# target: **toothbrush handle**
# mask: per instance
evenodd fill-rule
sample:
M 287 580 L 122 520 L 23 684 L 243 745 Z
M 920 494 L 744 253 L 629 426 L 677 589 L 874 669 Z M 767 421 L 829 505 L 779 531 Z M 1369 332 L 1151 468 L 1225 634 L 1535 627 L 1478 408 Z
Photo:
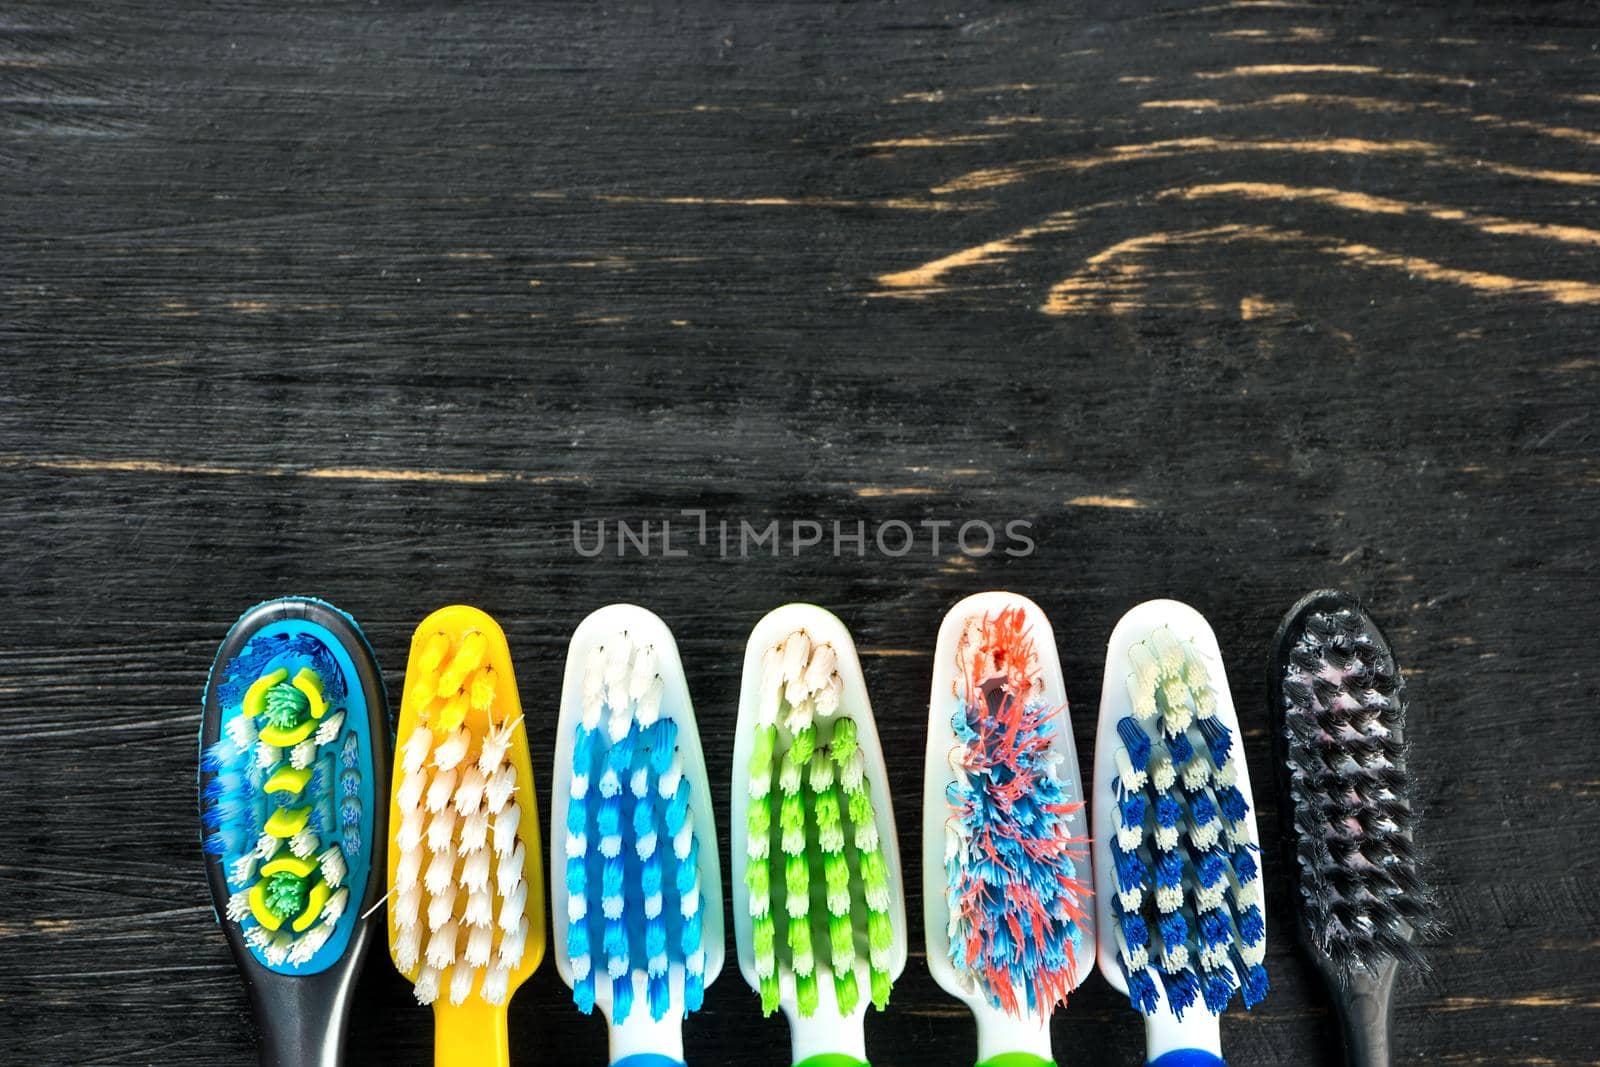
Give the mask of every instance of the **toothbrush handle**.
M 344 962 L 317 975 L 291 977 L 264 971 L 246 972 L 260 1036 L 259 1056 L 262 1067 L 337 1067 L 343 1063 L 343 1048 L 347 1027 L 349 1002 L 353 992 L 355 968 L 350 962 Z M 351 949 L 359 960 L 359 945 Z
M 848 1054 L 834 1053 L 823 1053 L 811 1056 L 794 1065 L 794 1067 L 870 1067 L 867 1061 Z
M 1055 1061 L 1030 1053 L 1022 1052 L 1004 1053 L 989 1058 L 978 1063 L 975 1067 L 1056 1067 Z
M 490 1005 L 475 994 L 459 1005 L 451 1005 L 442 1001 L 435 1003 L 435 1067 L 509 1067 L 509 1052 L 506 1005 Z
M 1389 1067 L 1391 1060 L 1391 1044 L 1390 1005 L 1398 967 L 1392 959 L 1377 975 L 1359 974 L 1350 978 L 1347 986 L 1342 991 L 1335 987 L 1334 1000 L 1342 1031 L 1348 1067 Z
M 666 1056 L 650 1053 L 641 1053 L 627 1056 L 614 1062 L 610 1067 L 687 1067 L 682 1061 Z
M 1208 1051 L 1197 1049 L 1177 1049 L 1166 1053 L 1150 1063 L 1147 1067 L 1226 1067 L 1225 1061 L 1220 1057 Z

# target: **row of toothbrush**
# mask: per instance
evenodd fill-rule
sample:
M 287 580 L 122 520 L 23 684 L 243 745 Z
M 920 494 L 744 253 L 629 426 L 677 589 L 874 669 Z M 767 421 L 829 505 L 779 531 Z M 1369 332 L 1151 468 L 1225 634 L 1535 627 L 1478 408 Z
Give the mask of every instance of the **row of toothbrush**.
M 978 1067 L 1045 1067 L 1053 1063 L 1049 1019 L 1096 966 L 1144 1018 L 1148 1062 L 1163 1067 L 1222 1065 L 1219 1017 L 1237 995 L 1247 1009 L 1267 995 L 1262 864 L 1240 729 L 1215 637 L 1200 613 L 1173 600 L 1148 601 L 1123 616 L 1109 639 L 1087 812 L 1053 631 L 1038 606 L 1018 595 L 989 591 L 958 603 L 939 628 L 929 708 L 923 802 L 924 937 L 932 976 L 975 1015 Z M 247 611 L 220 646 L 205 692 L 199 782 L 207 874 L 220 921 L 251 992 L 267 1065 L 338 1065 L 355 981 L 378 909 L 386 907 L 390 957 L 435 1018 L 435 1064 L 509 1064 L 506 1005 L 546 952 L 544 853 L 523 715 L 504 632 L 475 607 L 449 606 L 424 619 L 412 638 L 396 735 L 374 653 L 352 618 L 320 600 L 284 597 Z M 656 615 L 629 604 L 593 612 L 571 637 L 557 726 L 550 825 L 550 910 L 556 965 L 579 1010 L 604 1014 L 616 1067 L 683 1067 L 682 1023 L 723 967 L 724 913 L 714 811 L 693 708 L 673 635 Z M 908 957 L 905 897 L 885 765 L 859 660 L 845 625 L 823 608 L 795 603 L 770 612 L 753 630 L 745 653 L 732 772 L 733 911 L 739 968 L 768 1015 L 783 1010 L 799 1067 L 864 1067 L 866 1006 L 883 1010 Z M 1404 743 L 1405 689 L 1386 637 L 1351 595 L 1323 590 L 1305 597 L 1286 616 L 1272 649 L 1268 705 L 1300 938 L 1329 983 L 1352 1065 L 1389 1063 L 1388 999 L 1400 967 L 1423 965 L 1415 944 L 1436 931 L 1435 900 L 1419 873 Z

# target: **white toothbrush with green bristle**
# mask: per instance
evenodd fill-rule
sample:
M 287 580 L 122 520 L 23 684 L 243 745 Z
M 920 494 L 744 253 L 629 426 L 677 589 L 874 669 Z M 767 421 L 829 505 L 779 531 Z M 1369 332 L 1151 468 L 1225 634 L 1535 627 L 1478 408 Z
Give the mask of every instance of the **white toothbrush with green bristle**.
M 781 1007 L 790 1022 L 793 1063 L 800 1067 L 857 1067 L 866 1063 L 863 1018 L 869 1000 L 882 1011 L 908 956 L 904 896 L 887 776 L 862 672 L 849 632 L 837 617 L 814 605 L 790 604 L 768 613 L 753 630 L 746 649 L 733 761 L 731 809 L 734 915 L 740 972 L 760 995 L 765 1015 Z

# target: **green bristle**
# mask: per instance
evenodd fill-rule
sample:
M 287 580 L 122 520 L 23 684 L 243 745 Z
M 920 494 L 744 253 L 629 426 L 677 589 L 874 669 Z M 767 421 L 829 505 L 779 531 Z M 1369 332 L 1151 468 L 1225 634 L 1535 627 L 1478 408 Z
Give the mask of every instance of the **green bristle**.
M 785 863 L 785 889 L 788 913 L 797 918 L 803 918 L 809 913 L 809 859 L 803 854 L 788 856 Z M 794 939 L 792 935 L 789 941 L 792 947 Z M 804 927 L 804 923 L 791 923 L 797 925 Z
M 886 865 L 880 850 L 859 853 L 859 864 L 863 886 L 869 902 L 876 896 L 888 895 L 888 874 Z
M 810 761 L 816 744 L 816 730 L 814 726 L 809 725 L 794 734 L 789 751 L 785 755 L 785 759 L 792 759 L 795 764 L 803 766 Z
M 889 1000 L 892 979 L 887 972 L 876 968 L 871 968 L 871 980 L 872 1000 L 875 1007 L 880 1011 L 885 1009 Z
M 753 839 L 761 839 L 769 836 L 771 827 L 771 813 L 770 802 L 766 797 L 748 804 L 747 813 L 747 835 Z
M 874 812 L 870 797 L 864 784 L 862 788 L 847 793 L 847 804 L 849 820 L 853 825 L 858 825 L 874 823 Z
M 840 718 L 835 722 L 829 744 L 830 754 L 835 762 L 840 766 L 846 764 L 854 754 L 858 745 L 856 724 L 849 718 Z
M 772 955 L 775 947 L 775 922 L 770 913 L 753 919 L 753 940 L 755 955 L 759 958 Z
M 870 961 L 876 968 L 885 964 L 893 945 L 893 933 L 892 924 L 887 913 L 882 911 L 871 911 L 868 915 L 868 937 Z
M 309 701 L 305 694 L 290 684 L 285 683 L 274 686 L 267 691 L 265 698 L 265 716 L 269 724 L 280 729 L 287 730 L 299 725 L 309 712 Z
M 760 987 L 763 1017 L 769 1016 L 779 1008 L 781 992 L 780 981 L 775 972 L 760 979 Z
M 785 854 L 791 856 L 803 855 L 805 851 L 806 827 L 804 802 L 800 793 L 783 796 L 780 808 L 779 817 L 781 832 L 780 847 Z
M 776 739 L 777 729 L 775 725 L 763 725 L 756 727 L 752 748 L 751 761 L 752 766 L 768 766 L 772 762 Z
M 808 1018 L 814 1014 L 819 1002 L 819 995 L 816 977 L 814 973 L 805 975 L 796 975 L 797 997 L 797 1005 L 801 1016 Z
M 853 967 L 841 967 L 835 966 L 833 978 L 835 995 L 841 1014 L 847 1016 L 853 1012 L 859 1000 L 859 986 Z
M 825 854 L 836 854 L 842 852 L 844 845 L 844 833 L 841 821 L 841 813 L 837 791 L 830 786 L 817 793 L 814 804 L 814 814 L 817 826 L 817 838 L 819 846 Z
M 766 899 L 770 892 L 770 881 L 768 865 L 764 862 L 755 862 L 747 864 L 745 878 L 751 899 Z
M 835 916 L 849 917 L 851 900 L 850 891 L 850 870 L 846 856 L 841 852 L 824 857 L 823 870 L 827 896 L 828 911 Z
M 855 953 L 855 934 L 854 925 L 850 913 L 846 913 L 829 917 L 830 952 L 832 965 L 836 974 L 850 969 L 854 963 Z
M 791 919 L 787 925 L 787 942 L 791 952 L 791 966 L 798 976 L 812 974 L 815 969 L 815 957 L 813 952 L 809 920 L 809 916 L 803 915 Z

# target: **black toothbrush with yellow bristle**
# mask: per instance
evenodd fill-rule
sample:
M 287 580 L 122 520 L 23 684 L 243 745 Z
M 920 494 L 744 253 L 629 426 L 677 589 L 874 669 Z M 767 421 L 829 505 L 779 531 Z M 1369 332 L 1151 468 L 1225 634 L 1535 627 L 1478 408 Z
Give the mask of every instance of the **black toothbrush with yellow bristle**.
M 1299 938 L 1328 986 L 1341 1024 L 1347 1061 L 1353 1067 L 1387 1067 L 1391 1059 L 1390 1002 L 1400 968 L 1427 969 L 1417 943 L 1439 933 L 1437 898 L 1424 878 L 1413 836 L 1417 821 L 1405 739 L 1406 699 L 1404 682 L 1385 634 L 1352 594 L 1322 589 L 1303 597 L 1284 618 L 1271 650 L 1268 685 L 1287 864 L 1294 880 Z

